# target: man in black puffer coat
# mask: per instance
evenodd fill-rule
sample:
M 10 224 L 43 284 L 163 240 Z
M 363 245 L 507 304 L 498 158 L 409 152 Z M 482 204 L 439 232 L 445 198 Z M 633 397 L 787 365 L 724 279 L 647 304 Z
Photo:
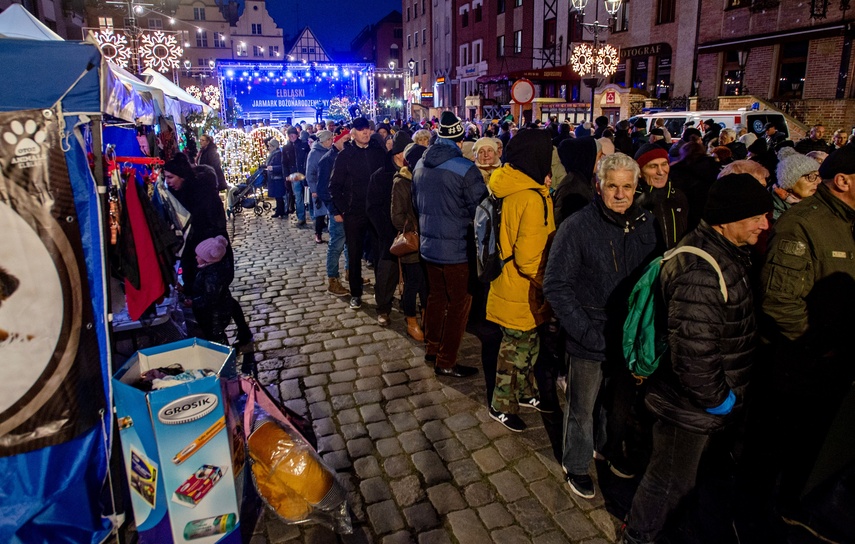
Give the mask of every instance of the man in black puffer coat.
M 701 456 L 714 433 L 734 424 L 744 405 L 755 345 L 756 327 L 753 296 L 747 277 L 750 267 L 749 248 L 769 225 L 765 215 L 772 210 L 771 196 L 752 176 L 745 174 L 725 175 L 711 187 L 703 219 L 699 227 L 684 237 L 679 246 L 694 246 L 707 252 L 717 263 L 726 287 L 726 301 L 720 285 L 719 274 L 704 258 L 684 252 L 664 263 L 660 276 L 664 301 L 667 307 L 669 352 L 651 378 L 645 404 L 657 418 L 653 428 L 653 450 L 650 462 L 633 501 L 623 542 L 629 544 L 656 542 L 671 513 L 694 487 Z

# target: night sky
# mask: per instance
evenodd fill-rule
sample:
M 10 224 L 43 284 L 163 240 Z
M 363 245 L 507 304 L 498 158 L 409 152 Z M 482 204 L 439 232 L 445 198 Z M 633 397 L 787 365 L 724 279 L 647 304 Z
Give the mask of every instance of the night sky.
M 349 50 L 350 43 L 365 26 L 376 22 L 393 10 L 401 11 L 402 0 L 372 0 L 368 1 L 352 0 L 267 0 L 268 11 L 282 29 L 285 35 L 294 38 L 305 26 L 309 26 L 327 52 Z

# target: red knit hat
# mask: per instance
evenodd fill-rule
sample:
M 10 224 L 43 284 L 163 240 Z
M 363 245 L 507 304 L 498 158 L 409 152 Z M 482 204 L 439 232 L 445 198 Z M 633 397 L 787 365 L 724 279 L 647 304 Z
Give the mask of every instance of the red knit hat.
M 640 168 L 642 168 L 648 163 L 654 160 L 663 158 L 667 160 L 669 159 L 668 153 L 663 147 L 652 144 L 644 144 L 639 150 L 634 157 Z
M 346 136 L 349 135 L 350 132 L 347 128 L 333 138 L 333 142 L 336 143 Z

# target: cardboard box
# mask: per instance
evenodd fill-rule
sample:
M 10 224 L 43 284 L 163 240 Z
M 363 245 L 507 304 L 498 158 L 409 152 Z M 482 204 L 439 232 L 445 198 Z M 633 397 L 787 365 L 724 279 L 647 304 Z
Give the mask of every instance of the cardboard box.
M 113 381 L 116 414 L 134 513 L 140 542 L 154 544 L 191 542 L 195 544 L 240 543 L 240 509 L 245 479 L 244 439 L 240 414 L 235 406 L 239 392 L 234 352 L 231 348 L 198 339 L 190 339 L 138 351 L 114 374 Z M 214 375 L 147 393 L 132 386 L 144 372 L 179 363 L 185 371 L 207 369 L 214 371 Z

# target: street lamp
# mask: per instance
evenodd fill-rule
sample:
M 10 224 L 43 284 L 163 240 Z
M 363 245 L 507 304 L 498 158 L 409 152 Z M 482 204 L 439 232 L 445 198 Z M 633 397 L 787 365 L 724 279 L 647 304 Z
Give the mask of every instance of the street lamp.
M 408 122 L 412 117 L 412 103 L 414 96 L 412 92 L 413 83 L 412 82 L 414 69 L 416 65 L 416 61 L 412 58 L 410 58 L 407 64 L 409 70 L 408 70 L 406 97 L 406 115 Z
M 608 44 L 600 44 L 600 33 L 611 30 L 614 15 L 618 12 L 622 4 L 622 0 L 604 0 L 604 5 L 609 17 L 608 24 L 601 24 L 598 19 L 599 4 L 596 4 L 595 19 L 593 23 L 580 22 L 581 26 L 593 34 L 593 45 L 584 42 L 575 46 L 571 54 L 570 63 L 573 71 L 581 77 L 584 84 L 591 88 L 591 121 L 594 117 L 594 99 L 595 89 L 606 79 L 616 73 L 619 60 L 619 54 L 616 48 Z M 584 10 L 589 0 L 571 0 L 573 9 L 579 13 L 580 17 L 584 22 Z
M 694 80 L 694 92 L 695 96 L 699 96 L 700 88 L 702 81 L 699 77 Z
M 738 57 L 738 61 L 740 69 L 739 90 L 739 95 L 745 95 L 747 90 L 744 85 L 745 68 L 747 64 L 748 54 L 749 56 L 749 50 L 741 50 L 737 52 Z

